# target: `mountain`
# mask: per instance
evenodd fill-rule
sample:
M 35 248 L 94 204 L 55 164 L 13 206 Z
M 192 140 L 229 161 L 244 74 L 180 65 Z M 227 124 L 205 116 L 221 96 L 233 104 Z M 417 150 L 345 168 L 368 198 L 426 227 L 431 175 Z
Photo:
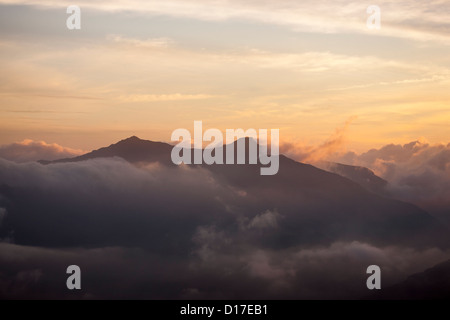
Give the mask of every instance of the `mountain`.
M 169 144 L 139 139 L 138 137 L 133 136 L 131 137 L 120 141 L 107 147 L 101 148 L 77 157 L 61 159 L 52 161 L 40 160 L 39 163 L 44 164 L 75 162 L 83 161 L 91 159 L 100 158 L 120 157 L 132 163 L 147 162 L 160 162 L 168 165 L 172 165 L 170 154 L 172 148 Z
M 371 293 L 366 288 L 367 265 L 381 265 L 383 277 L 393 283 L 403 280 L 413 265 L 426 263 L 435 254 L 442 258 L 450 247 L 449 231 L 426 212 L 413 205 L 376 194 L 350 179 L 280 155 L 278 174 L 261 176 L 260 165 L 174 165 L 171 161 L 171 145 L 132 137 L 78 157 L 51 162 L 17 164 L 0 159 L 0 298 L 74 298 L 74 293 L 64 287 L 67 266 L 75 264 L 82 268 L 84 290 L 79 290 L 79 298 L 204 299 L 334 299 L 359 298 Z M 416 287 L 426 287 L 430 277 L 436 283 L 445 283 L 445 274 L 440 278 L 436 276 L 420 277 Z M 405 284 L 406 295 L 411 289 L 410 281 Z M 439 297 L 447 297 L 445 291 L 440 291 Z M 147 165 L 156 161 L 164 165 Z M 251 140 L 245 139 L 248 149 Z
M 260 165 L 197 165 L 192 167 L 205 169 L 212 173 L 215 180 L 222 186 L 229 186 L 243 193 L 250 201 L 239 205 L 241 211 L 248 215 L 254 212 L 262 212 L 268 208 L 275 208 L 283 214 L 282 225 L 283 232 L 266 235 L 267 241 L 272 246 L 283 248 L 299 244 L 327 244 L 337 241 L 359 241 L 382 245 L 400 244 L 426 247 L 432 245 L 443 247 L 450 245 L 447 229 L 443 227 L 430 215 L 416 206 L 377 195 L 351 180 L 336 174 L 325 171 L 310 165 L 297 162 L 280 154 L 279 173 L 272 176 L 260 176 Z M 99 149 L 78 157 L 48 162 L 43 162 L 49 164 L 67 162 L 76 162 L 95 158 L 120 157 L 132 163 L 151 162 L 158 161 L 176 170 L 178 168 L 172 164 L 170 154 L 173 146 L 163 143 L 142 140 L 136 137 L 131 137 L 105 148 Z M 362 171 L 369 181 L 381 187 L 384 183 L 370 172 L 358 169 L 358 173 Z M 356 169 L 339 164 L 336 168 L 349 174 Z
M 338 174 L 351 180 L 357 183 L 362 186 L 368 190 L 377 194 L 383 195 L 387 195 L 386 187 L 388 183 L 387 181 L 377 176 L 374 172 L 369 169 L 364 167 L 347 165 L 339 163 L 329 162 L 324 161 L 317 164 L 318 167 L 324 170 Z
M 424 271 L 410 276 L 405 281 L 374 293 L 368 299 L 404 300 L 421 300 L 450 299 L 450 259 Z

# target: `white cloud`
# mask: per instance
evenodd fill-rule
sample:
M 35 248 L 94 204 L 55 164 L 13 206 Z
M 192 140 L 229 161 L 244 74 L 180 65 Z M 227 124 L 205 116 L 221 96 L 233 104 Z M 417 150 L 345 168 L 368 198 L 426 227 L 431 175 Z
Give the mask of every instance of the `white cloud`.
M 50 144 L 43 141 L 36 141 L 29 139 L 24 140 L 24 141 L 1 146 L 0 147 L 0 158 L 17 162 L 25 162 L 43 160 L 54 160 L 63 158 L 72 157 L 82 154 L 82 150 L 73 149 L 61 146 L 55 143 Z
M 249 228 L 263 229 L 270 228 L 276 228 L 278 225 L 278 220 L 280 217 L 279 213 L 276 211 L 272 211 L 268 210 L 263 213 L 256 216 L 249 222 L 248 227 Z
M 423 139 L 402 145 L 390 144 L 378 149 L 373 149 L 361 154 L 350 152 L 343 154 L 338 154 L 330 155 L 328 160 L 339 162 L 347 164 L 366 167 L 372 170 L 378 175 L 389 182 L 388 188 L 392 196 L 400 199 L 420 206 L 436 216 L 450 223 L 450 216 L 448 213 L 450 209 L 450 144 L 429 144 Z

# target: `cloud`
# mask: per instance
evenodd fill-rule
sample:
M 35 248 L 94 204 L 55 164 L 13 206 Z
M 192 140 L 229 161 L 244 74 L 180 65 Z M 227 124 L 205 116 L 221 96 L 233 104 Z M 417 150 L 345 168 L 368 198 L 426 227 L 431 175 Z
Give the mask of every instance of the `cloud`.
M 378 175 L 389 182 L 388 189 L 391 195 L 399 199 L 417 204 L 445 221 L 450 223 L 450 144 L 430 144 L 423 140 L 414 141 L 403 145 L 393 144 L 386 145 L 379 149 L 373 149 L 361 154 L 350 152 L 343 154 L 334 154 L 327 159 L 347 164 L 366 167 L 372 170 Z
M 43 160 L 53 160 L 77 156 L 83 153 L 84 151 L 70 148 L 63 147 L 55 143 L 49 144 L 43 141 L 35 141 L 27 139 L 20 142 L 14 143 L 7 145 L 0 146 L 0 158 L 6 159 L 11 161 L 20 162 L 25 162 Z
M 407 84 L 426 83 L 430 83 L 439 82 L 446 79 L 445 72 L 441 74 L 438 72 L 431 74 L 427 77 L 406 79 L 402 80 L 392 81 L 384 81 L 365 84 L 354 85 L 345 87 L 329 89 L 330 91 L 355 90 L 355 89 L 368 88 L 376 86 L 387 86 Z
M 169 167 L 158 164 L 135 166 L 119 158 L 44 165 L 37 163 L 16 163 L 0 159 L 0 207 L 8 211 L 0 227 L 0 239 L 9 239 L 0 244 L 0 296 L 8 298 L 75 298 L 212 299 L 334 298 L 359 297 L 365 294 L 365 269 L 372 264 L 381 264 L 386 284 L 400 281 L 411 272 L 416 272 L 448 257 L 447 249 L 434 247 L 431 234 L 424 231 L 431 221 L 424 213 L 412 206 L 373 196 L 348 181 L 309 166 L 283 160 L 279 177 L 262 178 L 255 167 L 256 182 L 251 179 L 252 168 L 239 166 L 226 168 L 227 175 L 218 170 L 187 166 Z M 64 288 L 67 265 L 78 264 L 82 270 L 82 292 L 71 293 Z M 300 176 L 292 174 L 293 164 L 304 170 Z M 404 218 L 408 220 L 408 225 L 397 225 Z
M 0 297 L 12 299 L 130 299 L 242 299 L 250 297 L 254 299 L 288 299 L 359 298 L 369 294 L 365 285 L 367 277 L 366 270 L 369 265 L 376 264 L 381 267 L 383 288 L 403 280 L 410 274 L 422 271 L 429 266 L 448 259 L 449 252 L 436 249 L 420 250 L 398 247 L 377 247 L 358 242 L 334 243 L 329 246 L 313 248 L 293 248 L 287 251 L 263 250 L 232 242 L 227 245 L 212 249 L 210 255 L 193 255 L 189 257 L 182 257 L 154 254 L 140 248 L 120 247 L 110 247 L 90 249 L 52 249 L 23 246 L 7 243 L 0 243 Z M 74 292 L 68 290 L 63 286 L 67 278 L 66 267 L 73 264 L 80 266 L 82 273 L 82 290 Z
M 249 228 L 265 229 L 266 228 L 274 228 L 278 227 L 278 220 L 280 217 L 279 213 L 276 211 L 272 211 L 268 210 L 263 213 L 256 216 L 249 222 L 248 227 Z
M 421 271 L 431 264 L 435 264 L 448 259 L 449 252 L 436 249 L 415 250 L 415 249 L 395 246 L 377 247 L 363 242 L 336 242 L 329 245 L 309 248 L 295 247 L 284 250 L 269 250 L 250 246 L 231 240 L 224 243 L 221 239 L 222 246 L 209 246 L 208 254 L 204 254 L 204 244 L 199 242 L 195 257 L 199 260 L 193 259 L 190 263 L 190 271 L 196 270 L 209 275 L 214 274 L 223 275 L 212 279 L 207 285 L 202 281 L 192 285 L 195 290 L 185 293 L 184 298 L 223 298 L 226 291 L 225 297 L 242 298 L 249 296 L 255 299 L 264 299 L 276 297 L 283 299 L 311 299 L 364 297 L 368 292 L 365 283 L 367 278 L 366 270 L 369 265 L 376 264 L 381 267 L 383 278 L 383 288 L 404 279 L 406 275 Z M 218 281 L 218 285 L 213 285 L 214 281 Z
M 220 1 L 206 0 L 198 1 L 190 0 L 186 1 L 174 0 L 159 2 L 117 0 L 113 1 L 90 1 L 80 0 L 77 4 L 82 8 L 118 12 L 116 11 L 136 12 L 140 14 L 163 15 L 182 18 L 189 18 L 210 21 L 221 21 L 235 19 L 240 19 L 289 27 L 294 31 L 307 32 L 332 33 L 340 32 L 344 33 L 373 34 L 366 26 L 368 4 L 355 1 L 342 0 L 300 1 L 291 0 L 275 1 L 248 1 L 244 2 L 236 0 Z M 450 27 L 445 13 L 449 11 L 449 4 L 444 1 L 429 1 L 425 3 L 418 0 L 406 0 L 394 2 L 381 0 L 376 3 L 382 9 L 382 28 L 375 34 L 390 37 L 398 37 L 423 41 L 437 41 L 443 43 L 449 43 L 448 31 Z M 73 4 L 69 1 L 45 0 L 41 1 L 17 0 L 1 0 L 1 4 L 29 5 L 58 8 L 65 7 Z
M 346 133 L 350 124 L 354 118 L 350 118 L 342 128 L 338 128 L 335 133 L 323 143 L 317 146 L 309 145 L 302 143 L 289 142 L 281 144 L 280 152 L 298 161 L 311 164 L 326 170 L 337 171 L 330 169 L 330 161 L 370 169 L 378 176 L 388 181 L 388 185 L 383 187 L 383 194 L 387 194 L 394 198 L 415 204 L 426 210 L 449 225 L 450 225 L 450 144 L 440 143 L 430 144 L 423 138 L 403 145 L 397 144 L 389 144 L 377 149 L 372 149 L 366 152 L 358 154 L 352 151 L 347 151 L 345 144 L 347 138 Z M 366 170 L 361 170 L 361 174 L 367 174 Z
M 238 196 L 233 190 L 225 190 L 211 179 L 208 171 L 185 168 L 174 170 L 156 165 L 138 169 L 122 159 L 100 159 L 90 161 L 44 166 L 37 163 L 19 164 L 0 160 L 0 181 L 5 195 L 8 201 L 18 202 L 17 210 L 7 216 L 11 229 L 3 233 L 4 238 L 12 232 L 17 243 L 31 243 L 48 246 L 70 246 L 76 243 L 88 246 L 118 245 L 144 243 L 146 247 L 156 250 L 183 252 L 188 244 L 187 240 L 202 221 L 213 219 L 222 215 L 226 217 L 224 205 L 217 199 L 219 194 L 223 202 Z M 32 191 L 27 196 L 20 191 L 26 189 Z M 88 223 L 86 219 L 90 220 L 90 228 L 80 227 Z M 9 190 L 17 190 L 21 196 L 15 193 L 9 194 Z M 51 232 L 52 224 L 60 226 Z M 33 230 L 26 231 L 28 225 L 33 225 Z M 174 240 L 166 243 L 165 238 Z M 121 231 L 117 232 L 119 225 Z
M 152 38 L 141 40 L 143 39 L 129 38 L 119 35 L 107 35 L 107 40 L 120 44 L 142 48 L 168 48 L 173 42 L 173 40 L 169 38 Z
M 125 299 L 131 297 L 153 299 L 160 297 L 176 296 L 178 288 L 174 284 L 181 285 L 186 281 L 183 270 L 184 265 L 178 264 L 180 260 L 162 259 L 141 249 L 117 247 L 93 249 L 51 249 L 22 246 L 12 244 L 0 243 L 0 261 L 1 265 L 0 280 L 0 298 L 5 299 L 99 299 L 103 298 L 116 299 Z M 65 286 L 67 277 L 66 270 L 68 266 L 75 264 L 80 266 L 82 274 L 82 291 L 69 291 Z M 175 280 L 171 286 L 170 279 Z M 112 286 L 117 290 L 111 290 Z
M 332 155 L 334 156 L 341 153 L 345 150 L 346 135 L 351 123 L 358 117 L 354 116 L 349 118 L 342 127 L 336 129 L 334 134 L 321 144 L 317 146 L 310 145 L 306 145 L 302 143 L 285 142 L 280 145 L 280 152 L 298 161 L 309 163 L 313 164 L 328 159 Z
M 209 99 L 215 97 L 211 95 L 201 94 L 181 94 L 177 93 L 175 94 L 158 94 L 160 95 L 152 94 L 142 94 L 122 95 L 118 97 L 118 100 L 126 102 L 145 102 L 166 101 L 177 101 L 196 100 Z
M 418 208 L 385 199 L 378 199 L 349 181 L 309 166 L 296 164 L 282 157 L 280 163 L 280 172 L 271 178 L 262 180 L 257 167 L 247 168 L 242 166 L 201 168 L 187 166 L 169 167 L 154 164 L 142 167 L 136 167 L 119 158 L 89 160 L 76 163 L 62 163 L 45 166 L 37 163 L 18 164 L 0 159 L 0 192 L 3 196 L 0 206 L 6 208 L 8 214 L 4 220 L 0 236 L 9 238 L 12 233 L 16 243 L 26 245 L 59 246 L 111 246 L 144 244 L 150 250 L 182 253 L 186 254 L 192 236 L 200 226 L 216 226 L 220 232 L 233 230 L 233 235 L 251 243 L 263 243 L 266 247 L 287 246 L 292 243 L 317 244 L 349 239 L 370 241 L 375 244 L 396 243 L 406 243 L 413 245 L 438 244 L 443 236 L 435 222 Z M 394 228 L 393 220 L 407 218 L 410 224 Z M 295 226 L 296 231 L 283 234 Z M 160 239 L 173 239 L 166 243 Z M 364 219 L 359 215 L 364 211 Z

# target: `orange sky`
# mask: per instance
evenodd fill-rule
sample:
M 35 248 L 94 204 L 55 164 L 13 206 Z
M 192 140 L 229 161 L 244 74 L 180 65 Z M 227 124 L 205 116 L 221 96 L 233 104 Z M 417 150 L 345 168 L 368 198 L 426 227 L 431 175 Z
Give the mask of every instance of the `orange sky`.
M 40 1 L 0 0 L 0 71 L 0 145 L 26 139 L 41 140 L 77 149 L 90 150 L 133 135 L 152 140 L 170 141 L 171 132 L 179 127 L 193 130 L 193 121 L 202 120 L 205 128 L 256 128 L 279 128 L 281 141 L 312 145 L 321 144 L 338 131 L 342 136 L 342 147 L 360 151 L 390 143 L 404 143 L 422 138 L 434 143 L 449 141 L 450 99 L 450 34 L 449 5 L 441 1 L 422 2 L 418 1 L 378 2 L 382 12 L 382 30 L 368 30 L 366 26 L 366 6 L 357 1 L 264 1 L 244 3 L 240 1 L 164 1 L 159 4 L 145 1 L 77 1 L 82 11 L 82 30 L 69 31 L 65 25 L 67 1 Z

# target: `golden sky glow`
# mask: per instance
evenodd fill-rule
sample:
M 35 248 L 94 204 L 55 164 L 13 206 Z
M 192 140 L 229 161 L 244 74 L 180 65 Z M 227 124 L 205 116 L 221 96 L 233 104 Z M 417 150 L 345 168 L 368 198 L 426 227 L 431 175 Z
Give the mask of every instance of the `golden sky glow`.
M 90 150 L 132 135 L 151 140 L 170 141 L 171 132 L 178 128 L 192 129 L 194 120 L 202 120 L 205 128 L 280 128 L 280 140 L 319 145 L 346 124 L 344 147 L 360 151 L 390 143 L 403 143 L 423 138 L 431 142 L 448 142 L 450 114 L 450 4 L 446 1 L 377 1 L 382 13 L 381 30 L 367 30 L 367 4 L 349 1 L 113 1 L 77 1 L 82 11 L 82 29 L 70 31 L 66 27 L 66 7 L 74 3 L 66 1 L 26 1 L 0 0 L 0 145 L 32 138 L 84 150 Z

